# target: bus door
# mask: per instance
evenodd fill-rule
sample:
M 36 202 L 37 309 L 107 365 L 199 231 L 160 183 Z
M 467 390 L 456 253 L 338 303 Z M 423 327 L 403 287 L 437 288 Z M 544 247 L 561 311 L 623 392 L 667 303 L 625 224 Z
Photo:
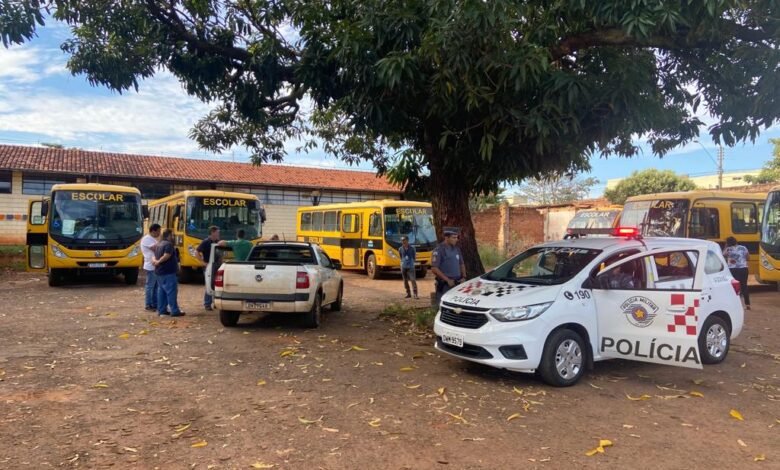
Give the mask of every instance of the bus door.
M 356 268 L 360 267 L 361 261 L 361 248 L 362 240 L 361 231 L 362 223 L 360 211 L 345 210 L 341 212 L 341 251 L 340 256 L 343 267 L 348 268 Z
M 46 220 L 48 209 L 48 201 L 43 200 L 29 201 L 26 236 L 26 251 L 27 271 L 34 272 L 45 272 L 47 269 L 47 264 L 46 257 L 48 241 L 48 236 Z
M 691 208 L 688 226 L 688 238 L 704 239 L 714 241 L 721 243 L 725 238 L 722 226 L 724 222 L 724 217 L 716 201 L 696 200 Z

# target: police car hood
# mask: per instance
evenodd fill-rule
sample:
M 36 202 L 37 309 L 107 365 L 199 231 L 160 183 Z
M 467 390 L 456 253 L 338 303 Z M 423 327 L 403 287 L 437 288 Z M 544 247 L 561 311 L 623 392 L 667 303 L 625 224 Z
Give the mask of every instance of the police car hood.
M 445 302 L 466 306 L 485 308 L 499 308 L 530 305 L 553 301 L 557 297 L 562 285 L 544 285 L 524 283 L 493 281 L 477 278 L 459 285 L 447 292 L 441 299 Z

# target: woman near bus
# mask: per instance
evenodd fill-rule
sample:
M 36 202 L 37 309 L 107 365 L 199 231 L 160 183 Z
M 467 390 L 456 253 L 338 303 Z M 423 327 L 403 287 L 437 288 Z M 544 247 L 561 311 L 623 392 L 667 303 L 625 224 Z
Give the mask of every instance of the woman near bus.
M 737 244 L 735 237 L 731 236 L 726 239 L 726 247 L 723 253 L 731 273 L 734 278 L 739 281 L 741 294 L 744 300 L 746 310 L 751 310 L 748 286 L 748 264 L 747 264 L 749 253 L 745 246 Z

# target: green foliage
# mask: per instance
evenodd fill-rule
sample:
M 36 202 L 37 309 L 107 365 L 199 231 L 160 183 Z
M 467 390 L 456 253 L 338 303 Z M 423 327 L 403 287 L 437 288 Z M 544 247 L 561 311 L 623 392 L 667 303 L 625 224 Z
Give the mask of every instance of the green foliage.
M 505 190 L 504 188 L 499 188 L 498 192 L 486 194 L 481 194 L 473 196 L 469 199 L 469 208 L 472 212 L 476 211 L 480 211 L 497 206 L 505 202 L 506 198 L 504 194 Z
M 745 181 L 749 184 L 767 184 L 780 182 L 780 139 L 770 139 L 770 143 L 774 144 L 773 153 L 773 158 L 766 163 L 758 175 L 745 175 Z
M 478 244 L 479 255 L 486 269 L 489 270 L 494 268 L 504 262 L 506 258 L 495 245 L 485 243 Z
M 595 177 L 579 178 L 569 175 L 555 173 L 550 175 L 526 179 L 519 188 L 518 195 L 525 199 L 529 204 L 541 205 L 554 204 L 564 204 L 587 198 L 592 187 L 600 182 Z
M 612 189 L 606 190 L 604 195 L 612 204 L 624 204 L 627 198 L 638 195 L 670 192 L 687 191 L 696 189 L 696 185 L 689 178 L 678 175 L 670 170 L 646 169 L 648 170 L 635 171 L 628 177 L 622 180 Z
M 413 325 L 416 329 L 428 330 L 432 329 L 437 309 L 430 307 L 419 307 L 407 305 L 403 305 L 396 303 L 392 303 L 384 308 L 379 317 L 389 319 L 393 321 Z

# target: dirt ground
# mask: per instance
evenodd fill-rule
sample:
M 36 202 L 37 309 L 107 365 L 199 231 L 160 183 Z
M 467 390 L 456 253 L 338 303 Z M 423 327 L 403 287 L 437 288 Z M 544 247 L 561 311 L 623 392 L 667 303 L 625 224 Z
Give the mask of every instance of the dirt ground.
M 431 338 L 411 333 L 408 327 L 378 317 L 385 305 L 404 301 L 399 278 L 372 282 L 360 275 L 346 273 L 344 312 L 326 314 L 322 328 L 306 331 L 288 317 L 245 317 L 237 329 L 223 329 L 214 313 L 200 309 L 202 286 L 182 285 L 179 298 L 188 316 L 178 319 L 160 318 L 143 310 L 143 288 L 105 282 L 49 289 L 43 276 L 6 272 L 0 279 L 0 390 L 0 468 L 273 468 L 277 469 L 396 468 L 488 469 L 505 468 L 747 468 L 780 468 L 780 294 L 768 291 L 754 293 L 754 309 L 747 313 L 746 328 L 724 363 L 698 371 L 620 361 L 600 363 L 577 386 L 565 389 L 548 388 L 532 376 L 481 367 L 435 352 Z M 590 457 L 585 453 L 597 447 L 600 439 L 609 439 L 613 445 Z M 428 278 L 422 284 L 422 293 L 430 292 L 432 284 Z

